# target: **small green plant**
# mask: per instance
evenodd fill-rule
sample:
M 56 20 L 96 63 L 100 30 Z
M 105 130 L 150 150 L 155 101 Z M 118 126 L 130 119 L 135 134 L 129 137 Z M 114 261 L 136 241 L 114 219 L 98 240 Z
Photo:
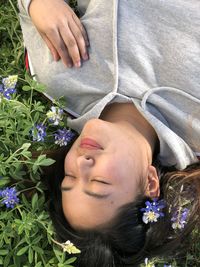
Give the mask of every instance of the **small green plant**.
M 75 261 L 76 257 L 67 258 L 66 254 L 56 246 L 53 237 L 53 228 L 48 214 L 44 194 L 45 187 L 41 182 L 42 167 L 51 165 L 55 162 L 45 154 L 48 149 L 53 150 L 68 143 L 74 134 L 66 125 L 66 119 L 62 108 L 56 103 L 47 102 L 41 95 L 45 89 L 43 85 L 39 84 L 26 74 L 23 87 L 17 87 L 17 76 L 2 77 L 2 83 L 0 83 L 0 207 L 1 211 L 0 218 L 0 262 L 4 267 L 19 266 L 68 266 Z

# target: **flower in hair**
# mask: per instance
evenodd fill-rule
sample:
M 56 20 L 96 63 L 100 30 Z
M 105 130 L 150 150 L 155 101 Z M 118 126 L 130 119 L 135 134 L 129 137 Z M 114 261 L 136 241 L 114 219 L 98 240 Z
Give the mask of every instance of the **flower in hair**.
M 180 209 L 175 211 L 171 219 L 172 223 L 173 221 L 172 228 L 176 230 L 177 229 L 182 229 L 184 228 L 186 223 L 187 223 L 187 219 L 189 211 L 189 209 L 185 208 L 184 209 L 180 208 Z
M 165 206 L 164 200 L 160 200 L 158 201 L 157 199 L 153 199 L 153 201 L 152 202 L 148 201 L 145 202 L 146 208 L 142 208 L 141 211 L 144 212 L 143 215 L 142 219 L 145 224 L 149 223 L 150 222 L 157 222 L 158 218 L 160 217 L 164 217 L 164 212 L 163 214 L 162 210 Z

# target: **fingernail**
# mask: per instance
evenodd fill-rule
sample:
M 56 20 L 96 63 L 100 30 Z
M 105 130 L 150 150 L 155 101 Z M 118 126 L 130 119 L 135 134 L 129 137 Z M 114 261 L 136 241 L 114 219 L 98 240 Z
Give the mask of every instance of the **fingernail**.
M 86 52 L 83 56 L 84 61 L 85 60 L 89 60 L 87 59 L 89 58 L 87 53 Z
M 81 62 L 79 61 L 75 63 L 75 67 L 79 68 L 80 66 L 81 68 Z

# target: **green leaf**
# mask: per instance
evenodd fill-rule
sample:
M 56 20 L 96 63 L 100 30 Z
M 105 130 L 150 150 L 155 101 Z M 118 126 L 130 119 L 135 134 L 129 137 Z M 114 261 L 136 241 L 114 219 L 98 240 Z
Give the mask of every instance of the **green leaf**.
M 33 261 L 33 251 L 31 247 L 30 247 L 28 251 L 28 258 L 30 265 Z
M 38 200 L 38 195 L 36 192 L 32 198 L 32 202 L 31 200 L 33 210 L 35 210 L 37 208 Z
M 50 158 L 46 158 L 46 155 L 40 155 L 36 160 L 33 165 L 32 168 L 33 172 L 36 173 L 40 166 L 48 166 L 56 162 L 54 161 L 56 160 L 54 160 Z
M 21 255 L 25 254 L 29 247 L 30 246 L 27 246 L 22 248 L 17 252 L 17 256 L 21 256 Z
M 37 84 L 34 89 L 38 92 L 43 93 L 45 92 L 46 88 L 46 86 L 42 84 L 37 83 Z
M 46 155 L 40 155 L 37 160 L 37 163 L 41 166 L 48 166 L 56 162 L 54 161 L 56 160 L 54 160 L 50 158 L 46 158 Z
M 22 87 L 22 90 L 25 91 L 30 91 L 32 88 L 29 86 L 26 85 Z
M 39 262 L 34 266 L 37 267 L 42 267 L 42 262 L 41 261 Z
M 26 199 L 26 196 L 22 193 L 21 195 L 22 199 L 22 203 L 25 204 L 26 207 L 29 207 L 30 206 L 30 202 Z
M 33 248 L 32 246 L 33 250 L 42 255 L 44 252 L 42 248 L 41 250 L 41 248 L 37 246 L 33 246 Z
M 71 258 L 66 261 L 65 260 L 65 264 L 75 263 L 74 262 L 76 261 L 77 257 L 73 257 Z
M 9 252 L 9 250 L 1 249 L 0 251 L 0 255 L 2 255 L 3 256 L 8 254 Z
M 21 235 L 24 230 L 24 226 L 25 225 L 21 224 L 18 229 L 18 234 Z
M 10 179 L 8 177 L 4 178 L 6 177 L 2 178 L 0 178 L 0 187 L 4 187 L 5 186 L 9 183 L 10 183 Z
M 43 237 L 40 235 L 38 235 L 32 242 L 32 244 L 38 244 L 39 242 Z
M 9 266 L 11 258 L 11 254 L 7 254 L 5 258 L 4 259 L 4 265 L 2 266 L 6 267 Z
M 28 150 L 30 148 L 31 144 L 32 143 L 24 143 L 21 147 L 20 149 L 24 150 Z

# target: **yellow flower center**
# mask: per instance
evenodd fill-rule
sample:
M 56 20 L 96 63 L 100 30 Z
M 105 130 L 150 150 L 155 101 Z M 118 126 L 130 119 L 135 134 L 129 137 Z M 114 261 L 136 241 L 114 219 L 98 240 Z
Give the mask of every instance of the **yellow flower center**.
M 149 211 L 151 212 L 148 212 L 148 219 L 152 221 L 156 219 L 156 216 L 154 212 L 153 211 Z

